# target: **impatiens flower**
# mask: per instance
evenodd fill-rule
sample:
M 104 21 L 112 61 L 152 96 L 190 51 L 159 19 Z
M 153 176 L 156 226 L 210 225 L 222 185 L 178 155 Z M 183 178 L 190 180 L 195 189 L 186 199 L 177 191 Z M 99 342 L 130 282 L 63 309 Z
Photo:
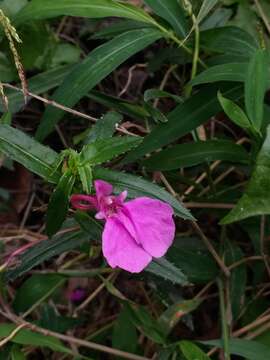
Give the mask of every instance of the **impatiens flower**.
M 164 202 L 146 197 L 140 197 L 130 201 L 125 202 L 127 195 L 127 190 L 116 196 L 112 195 L 113 189 L 113 185 L 101 180 L 96 180 L 95 183 L 96 196 L 82 195 L 72 195 L 71 200 L 72 206 L 83 211 L 93 210 L 97 210 L 96 219 L 105 219 L 105 225 L 102 237 L 102 247 L 103 253 L 109 265 L 113 268 L 118 267 L 130 272 L 135 273 L 141 272 L 152 260 L 152 258 L 158 258 L 163 256 L 171 245 L 173 241 L 175 232 L 175 226 L 173 218 L 173 210 L 171 206 Z

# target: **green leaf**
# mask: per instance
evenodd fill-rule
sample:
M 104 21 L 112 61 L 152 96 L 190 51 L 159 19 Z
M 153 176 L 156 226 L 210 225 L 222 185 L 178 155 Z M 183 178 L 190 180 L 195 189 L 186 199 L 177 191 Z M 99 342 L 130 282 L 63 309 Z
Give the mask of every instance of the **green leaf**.
M 45 347 L 50 349 L 54 351 L 68 354 L 72 355 L 74 353 L 66 347 L 57 339 L 51 336 L 35 333 L 29 330 L 22 329 L 10 340 L 14 343 L 24 345 L 30 345 L 36 347 Z M 0 338 L 6 338 L 15 330 L 17 326 L 12 324 L 2 323 L 0 325 Z
M 202 301 L 201 299 L 193 299 L 189 300 L 184 300 L 180 302 L 174 304 L 168 307 L 166 311 L 162 313 L 159 319 L 159 322 L 162 327 L 164 332 L 168 335 L 181 319 L 183 316 L 193 311 L 198 308 Z
M 187 23 L 184 10 L 181 6 L 179 1 L 175 0 L 143 0 L 149 7 L 153 9 L 156 14 L 167 21 L 173 28 L 175 30 L 176 34 L 183 38 L 187 35 Z
M 50 240 L 44 240 L 28 250 L 18 257 L 19 261 L 18 265 L 12 269 L 8 270 L 5 274 L 5 280 L 9 281 L 13 281 L 18 277 L 23 275 L 36 266 L 53 257 L 61 254 L 65 252 L 70 251 L 79 247 L 84 243 L 91 239 L 96 240 L 90 231 L 87 233 L 83 231 L 73 231 L 62 234 L 56 235 Z
M 75 181 L 75 177 L 72 171 L 66 171 L 61 177 L 50 199 L 46 215 L 46 232 L 48 235 L 50 237 L 56 233 L 61 227 L 66 217 L 69 207 L 69 200 Z
M 13 16 L 17 13 L 27 4 L 27 0 L 12 0 L 14 1 L 6 0 L 2 0 L 1 3 L 0 7 L 7 16 L 9 17 Z
M 129 314 L 129 316 L 134 325 L 147 337 L 156 343 L 160 344 L 164 344 L 166 339 L 165 340 L 165 335 L 162 328 L 158 322 L 158 321 L 154 319 L 144 307 L 140 306 L 138 307 L 133 305 L 129 303 L 126 303 L 126 310 Z
M 259 215 L 270 214 L 270 184 L 269 180 L 270 176 L 270 127 L 268 127 L 267 132 L 267 136 L 263 145 L 258 155 L 256 162 L 255 167 L 253 172 L 249 183 L 247 189 L 244 194 L 233 209 L 222 219 L 221 224 L 227 224 L 247 218 L 252 216 Z
M 245 103 L 247 114 L 256 129 L 260 131 L 263 119 L 264 105 L 264 98 L 267 86 L 267 81 L 269 77 L 268 63 L 267 58 L 267 54 L 265 50 L 257 50 L 255 54 L 252 57 L 248 66 L 247 76 L 245 83 Z
M 73 67 L 73 66 L 62 66 L 42 73 L 29 78 L 27 82 L 29 91 L 37 95 L 45 92 L 59 85 L 68 74 Z M 25 106 L 24 98 L 23 94 L 15 90 L 6 89 L 5 93 L 8 98 L 9 104 L 9 111 L 13 113 L 18 111 Z M 3 106 L 2 102 L 0 102 L 0 111 L 4 112 L 5 110 Z
M 258 47 L 257 43 L 251 35 L 247 32 L 243 30 L 238 27 L 230 26 L 224 26 L 226 27 L 216 28 L 212 29 L 201 32 L 201 48 L 212 51 L 215 53 L 224 53 L 241 55 L 245 56 L 247 60 L 252 56 Z
M 246 151 L 243 147 L 227 140 L 210 140 L 206 141 L 202 141 L 186 143 L 173 146 L 165 150 L 158 152 L 141 163 L 149 170 L 158 170 L 165 171 L 194 166 L 205 162 L 209 162 L 217 160 L 221 160 L 231 162 L 247 163 L 249 159 L 248 153 Z
M 218 99 L 224 111 L 229 118 L 237 125 L 245 129 L 251 128 L 251 124 L 248 118 L 243 110 L 235 103 L 229 99 L 226 98 L 222 96 L 221 92 L 218 92 Z
M 223 81 L 240 82 L 244 82 L 246 78 L 247 67 L 248 67 L 247 63 L 227 63 L 223 64 L 210 67 L 202 72 L 198 75 L 190 82 L 193 86 L 196 85 L 211 83 Z
M 187 285 L 188 281 L 186 276 L 182 271 L 181 269 L 177 267 L 172 263 L 165 258 L 163 257 L 164 258 L 155 259 L 149 264 L 145 270 L 155 275 L 163 278 L 170 281 L 175 284 L 183 285 Z
M 218 2 L 218 0 L 204 0 L 201 7 L 199 12 L 197 16 L 197 20 L 198 24 L 202 22 L 205 18 Z
M 158 109 L 149 104 L 150 103 L 145 102 L 144 105 L 144 107 L 149 114 L 152 119 L 157 123 L 166 123 L 168 120 L 166 115 L 164 114 Z
M 92 189 L 93 176 L 92 173 L 92 168 L 90 165 L 86 164 L 82 166 L 78 166 L 77 170 L 78 170 L 79 177 L 82 185 L 83 191 L 87 193 L 88 194 L 90 194 Z
M 76 0 L 76 3 L 72 0 L 36 0 L 32 1 L 20 11 L 14 20 L 16 26 L 23 23 L 34 20 L 46 19 L 65 15 L 68 16 L 73 16 L 93 18 L 116 17 L 122 17 L 144 22 L 149 23 L 154 23 L 154 20 L 145 12 L 137 7 L 111 0 L 88 0 Z
M 82 325 L 83 321 L 80 317 L 80 319 L 76 318 L 68 317 L 59 315 L 58 313 L 54 307 L 47 304 L 43 304 L 43 305 L 40 312 L 39 313 L 39 320 L 37 321 L 37 325 L 43 328 L 56 332 L 61 333 L 65 333 L 69 330 L 71 330 L 78 326 Z M 87 360 L 91 360 L 88 357 Z
M 149 89 L 144 92 L 144 101 L 147 102 L 160 98 L 170 98 L 174 100 L 178 103 L 182 103 L 183 101 L 184 100 L 180 97 L 176 95 L 169 93 L 169 92 L 157 89 Z
M 231 354 L 238 355 L 243 357 L 248 360 L 265 360 L 269 358 L 270 358 L 270 347 L 262 344 L 256 341 L 251 340 L 239 339 L 230 339 L 229 342 L 229 347 Z M 210 340 L 212 341 L 207 341 L 201 342 L 207 345 L 216 346 L 220 347 L 221 349 L 223 346 L 223 342 L 219 340 Z
M 92 128 L 87 133 L 83 141 L 84 144 L 88 144 L 93 142 L 97 140 L 101 140 L 106 139 L 112 137 L 116 129 L 116 125 L 121 123 L 123 119 L 122 115 L 118 113 L 113 111 L 108 111 L 104 116 L 100 118 Z
M 89 165 L 97 165 L 108 161 L 128 151 L 137 146 L 141 143 L 142 139 L 139 137 L 124 136 L 122 137 L 115 137 L 106 139 L 98 140 L 89 144 L 84 146 L 81 152 L 80 157 L 80 161 L 82 165 L 87 163 Z
M 222 27 L 227 25 L 229 21 L 232 17 L 234 13 L 232 9 L 233 8 L 217 6 L 205 19 L 204 19 L 200 27 L 201 30 L 205 30 Z M 213 4 L 213 1 L 209 0 L 210 4 L 212 2 Z
M 7 112 L 3 114 L 0 120 L 0 124 L 11 125 L 12 120 L 12 116 L 11 112 Z
M 50 64 L 49 64 L 51 68 L 55 68 L 60 66 L 74 64 L 79 62 L 80 61 L 81 53 L 81 49 L 76 45 L 71 44 L 67 43 L 57 43 L 57 44 L 53 52 L 52 56 L 50 60 Z
M 177 64 L 182 65 L 187 64 L 192 62 L 192 58 L 190 54 L 187 53 L 181 48 L 166 47 L 161 49 L 157 50 L 154 55 L 149 61 L 148 67 L 150 72 L 156 72 L 160 70 L 164 64 L 168 65 L 169 64 Z
M 138 337 L 137 333 L 136 328 L 132 322 L 131 319 L 130 313 L 125 305 L 124 306 L 119 315 L 115 323 L 113 328 L 112 339 L 112 344 L 113 348 L 119 349 L 123 351 L 126 351 L 130 353 L 135 353 L 138 345 Z
M 24 354 L 20 349 L 17 344 L 12 347 L 11 354 L 11 360 L 27 360 Z
M 219 112 L 221 108 L 216 96 L 218 89 L 217 87 L 211 86 L 200 91 L 182 104 L 177 106 L 168 116 L 168 122 L 164 124 L 160 124 L 154 128 L 152 132 L 144 138 L 142 144 L 128 154 L 125 158 L 123 162 L 126 163 L 134 161 L 148 153 L 158 149 L 174 141 L 187 134 L 208 120 L 213 116 Z M 241 87 L 230 87 L 232 86 L 223 88 L 223 95 L 230 96 L 234 99 L 238 99 L 242 95 Z
M 175 267 L 180 269 L 186 276 L 189 282 L 197 284 L 202 284 L 206 283 L 215 279 L 218 274 L 218 269 L 215 262 L 212 257 L 206 249 L 204 244 L 199 239 L 195 238 L 175 238 L 174 244 L 169 250 L 166 255 L 166 257 Z
M 149 114 L 143 107 L 122 99 L 104 94 L 97 91 L 92 90 L 88 95 L 88 98 L 111 109 L 121 112 L 128 115 L 136 120 L 140 119 L 144 119 L 145 117 L 149 117 Z
M 166 191 L 160 187 L 140 177 L 129 174 L 124 173 L 110 170 L 103 168 L 95 168 L 94 173 L 94 179 L 102 179 L 109 182 L 109 183 L 113 184 L 114 188 L 117 193 L 127 190 L 130 198 L 141 196 L 147 196 L 151 198 L 156 198 L 163 201 L 168 203 L 174 208 L 175 214 L 185 219 L 194 219 L 188 210 L 184 208 L 182 204 L 175 198 Z
M 210 358 L 196 345 L 190 341 L 180 341 L 179 345 L 182 352 L 187 360 L 210 360 Z
M 231 274 L 229 284 L 229 288 L 231 308 L 233 317 L 233 321 L 237 321 L 238 316 L 240 313 L 241 307 L 244 302 L 244 298 L 246 289 L 247 275 L 247 271 L 246 264 L 242 264 L 231 270 Z M 225 248 L 224 255 L 226 265 L 229 266 L 243 259 L 244 255 L 240 247 L 232 242 L 228 240 L 225 244 Z
M 93 34 L 90 39 L 110 39 L 123 33 L 131 30 L 140 29 L 144 28 L 148 26 L 153 26 L 150 24 L 145 24 L 147 23 L 131 20 L 124 20 L 120 21 L 116 22 L 118 23 L 113 23 L 106 27 L 101 29 Z
M 76 211 L 74 217 L 76 221 L 80 226 L 82 230 L 86 233 L 90 233 L 91 239 L 96 240 L 97 240 L 101 239 L 102 233 L 102 229 L 103 229 L 102 225 L 90 216 L 86 212 L 80 211 Z
M 163 35 L 157 30 L 149 28 L 147 29 L 135 30 L 122 34 L 92 51 L 65 79 L 60 87 L 58 88 L 53 97 L 54 100 L 71 108 L 96 85 L 114 70 L 129 57 L 143 49 L 160 38 Z M 55 125 L 60 121 L 64 114 L 62 110 L 52 107 L 46 109 L 36 134 L 37 139 L 42 140 L 53 130 Z
M 40 143 L 30 137 L 19 130 L 11 127 L 8 125 L 0 125 L 0 150 L 6 155 L 12 159 L 18 162 L 24 166 L 29 170 L 40 176 L 50 182 L 56 183 L 59 178 L 59 172 L 53 172 L 53 166 L 58 156 L 56 152 L 49 148 L 40 144 Z
M 38 302 L 45 301 L 57 288 L 63 284 L 66 279 L 59 275 L 46 274 L 44 275 L 36 274 L 38 275 L 34 275 L 27 279 L 17 291 L 13 304 L 13 308 L 15 309 L 16 313 L 23 313 L 29 309 Z

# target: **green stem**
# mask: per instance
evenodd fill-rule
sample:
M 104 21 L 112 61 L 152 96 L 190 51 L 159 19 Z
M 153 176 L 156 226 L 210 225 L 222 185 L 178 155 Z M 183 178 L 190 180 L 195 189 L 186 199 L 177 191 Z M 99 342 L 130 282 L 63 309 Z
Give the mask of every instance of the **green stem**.
M 193 59 L 191 75 L 191 80 L 193 80 L 197 73 L 199 59 L 200 39 L 200 32 L 198 23 L 196 18 L 194 14 L 192 14 L 192 19 L 194 28 L 195 36 L 194 51 L 193 55 Z M 187 98 L 190 97 L 192 90 L 192 85 L 188 85 L 186 89 L 186 96 Z
M 229 346 L 229 337 L 230 339 L 229 331 L 229 327 L 227 323 L 226 310 L 226 308 L 224 298 L 224 289 L 223 282 L 221 279 L 217 279 L 218 288 L 219 292 L 220 310 L 221 317 L 222 333 L 223 340 L 224 354 L 224 359 L 227 360 L 231 360 Z
M 185 39 L 183 40 L 178 39 L 172 31 L 168 30 L 157 22 L 154 23 L 154 25 L 169 38 L 175 42 L 178 46 L 183 48 L 188 54 L 192 55 L 192 50 L 183 43 L 185 43 Z M 196 55 L 198 59 L 195 61 L 205 68 L 207 68 L 206 64 L 199 58 L 199 53 Z M 196 32 L 196 27 L 195 30 Z

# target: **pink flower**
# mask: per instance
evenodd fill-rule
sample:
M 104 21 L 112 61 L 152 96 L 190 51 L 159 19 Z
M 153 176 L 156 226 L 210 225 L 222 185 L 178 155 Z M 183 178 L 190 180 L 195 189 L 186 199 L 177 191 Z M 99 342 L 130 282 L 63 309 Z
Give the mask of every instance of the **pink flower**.
M 140 197 L 130 201 L 124 202 L 127 196 L 127 190 L 116 196 L 112 195 L 113 189 L 113 185 L 101 180 L 95 181 L 96 196 L 82 195 L 72 195 L 71 202 L 74 207 L 85 211 L 94 209 L 98 211 L 95 217 L 106 221 L 102 237 L 102 248 L 104 256 L 109 264 L 113 268 L 118 267 L 130 272 L 135 273 L 141 272 L 152 260 L 153 257 L 158 258 L 163 256 L 171 245 L 173 241 L 175 232 L 175 226 L 173 218 L 173 210 L 171 206 L 164 202 L 146 197 Z

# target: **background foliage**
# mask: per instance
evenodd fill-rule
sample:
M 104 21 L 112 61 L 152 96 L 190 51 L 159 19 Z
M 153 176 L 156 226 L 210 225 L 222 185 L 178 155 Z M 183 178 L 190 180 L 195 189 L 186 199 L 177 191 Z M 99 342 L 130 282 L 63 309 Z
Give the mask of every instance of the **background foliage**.
M 0 4 L 1 33 L 0 72 L 2 98 L 0 128 L 0 260 L 0 359 L 105 359 L 109 358 L 177 360 L 238 359 L 265 360 L 270 358 L 270 332 L 269 293 L 270 135 L 269 64 L 270 6 L 268 0 L 128 0 L 2 0 Z M 164 258 L 154 260 L 141 274 L 133 275 L 108 267 L 101 253 L 102 225 L 91 215 L 70 209 L 69 198 L 72 193 L 91 193 L 93 179 L 103 179 L 113 184 L 116 192 L 127 190 L 130 198 L 144 195 L 168 202 L 174 208 L 177 234 L 173 245 Z

